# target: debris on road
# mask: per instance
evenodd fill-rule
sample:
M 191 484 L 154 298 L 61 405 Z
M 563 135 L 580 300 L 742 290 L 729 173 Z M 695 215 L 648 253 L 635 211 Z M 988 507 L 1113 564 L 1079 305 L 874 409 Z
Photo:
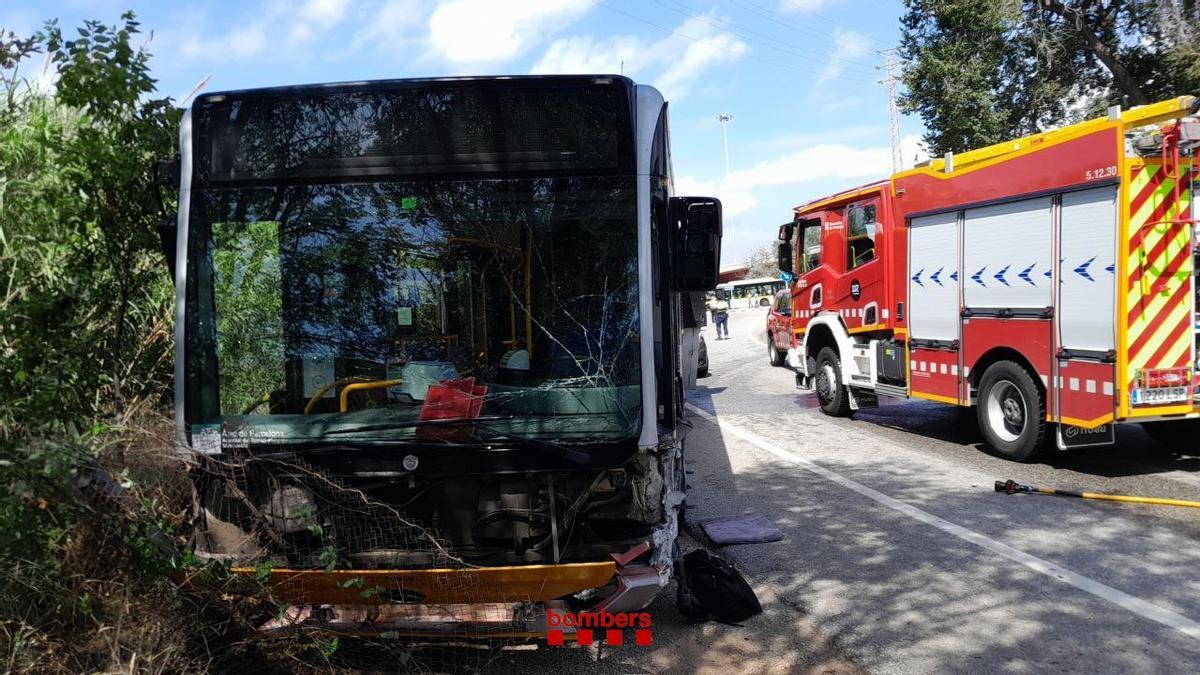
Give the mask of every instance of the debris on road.
M 712 619 L 721 623 L 737 625 L 762 612 L 762 608 L 757 596 L 745 579 L 730 563 L 701 549 L 697 549 L 682 556 L 678 603 L 681 613 L 693 619 Z
M 779 528 L 763 514 L 756 512 L 742 515 L 716 517 L 701 522 L 700 526 L 709 539 L 715 544 L 721 546 L 740 544 L 767 543 L 781 540 L 783 535 Z

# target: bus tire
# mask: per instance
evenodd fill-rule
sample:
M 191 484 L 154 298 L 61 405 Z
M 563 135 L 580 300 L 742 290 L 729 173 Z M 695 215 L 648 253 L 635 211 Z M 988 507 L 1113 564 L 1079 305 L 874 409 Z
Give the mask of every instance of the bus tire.
M 773 336 L 768 333 L 767 338 L 767 347 L 769 362 L 772 367 L 780 367 L 784 365 L 786 357 L 786 355 L 775 347 L 773 343 Z
M 1193 449 L 1200 446 L 1200 420 L 1193 419 L 1145 423 L 1141 424 L 1144 431 L 1155 441 L 1163 446 L 1168 450 L 1175 451 Z
M 1006 360 L 994 363 L 985 372 L 981 380 L 977 406 L 977 419 L 987 449 L 997 456 L 1019 462 L 1033 461 L 1043 448 L 1046 429 L 1044 397 L 1027 370 L 1015 362 Z
M 760 298 L 759 303 L 758 303 L 760 307 L 767 307 L 771 304 L 769 303 L 771 302 L 769 298 Z
M 825 414 L 836 417 L 847 417 L 850 413 L 849 393 L 842 380 L 840 360 L 836 351 L 830 347 L 825 347 L 818 353 L 815 381 L 815 388 L 821 409 Z

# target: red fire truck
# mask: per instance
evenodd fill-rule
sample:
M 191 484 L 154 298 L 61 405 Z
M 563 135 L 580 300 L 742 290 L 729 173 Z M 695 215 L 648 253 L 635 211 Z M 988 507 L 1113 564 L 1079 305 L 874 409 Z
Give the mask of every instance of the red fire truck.
M 1158 439 L 1174 441 L 1200 432 L 1200 380 L 1196 379 L 1196 294 L 1192 205 L 1196 148 L 1200 146 L 1200 98 L 1183 97 L 1122 112 L 1114 107 L 1106 117 L 932 161 L 909 171 L 796 207 L 793 221 L 780 227 L 779 265 L 791 278 L 791 322 L 777 322 L 768 342 L 773 364 L 785 360 L 797 371 L 797 386 L 814 390 L 825 413 L 839 417 L 876 403 L 878 396 L 922 399 L 975 408 L 985 443 L 996 454 L 1022 462 L 1035 457 L 1052 434 L 1059 449 L 1114 443 L 1114 423 L 1137 422 Z

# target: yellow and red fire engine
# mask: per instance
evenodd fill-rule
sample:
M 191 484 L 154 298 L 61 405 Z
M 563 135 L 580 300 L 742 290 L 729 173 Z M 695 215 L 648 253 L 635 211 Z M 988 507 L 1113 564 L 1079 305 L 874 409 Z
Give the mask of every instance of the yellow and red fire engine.
M 1196 368 L 1195 222 L 1191 211 L 1197 149 L 1200 145 L 1200 99 L 1188 96 L 1124 111 L 1113 107 L 1105 117 L 931 161 L 888 178 L 795 207 L 793 220 L 780 228 L 780 266 L 791 279 L 791 315 L 768 325 L 771 362 L 795 367 L 798 387 L 814 390 L 825 413 L 839 416 L 876 403 L 878 396 L 922 399 L 975 408 L 986 445 L 995 453 L 1018 461 L 1033 458 L 1052 434 L 1058 448 L 1113 444 L 1115 422 L 1138 422 L 1161 441 L 1200 431 Z

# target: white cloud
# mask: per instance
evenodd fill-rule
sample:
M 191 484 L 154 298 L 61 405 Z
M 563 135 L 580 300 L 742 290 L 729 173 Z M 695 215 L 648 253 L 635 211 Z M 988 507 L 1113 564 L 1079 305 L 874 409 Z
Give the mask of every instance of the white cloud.
M 611 73 L 636 74 L 646 65 L 642 57 L 649 46 L 635 36 L 617 36 L 598 41 L 588 36 L 576 36 L 556 40 L 530 70 L 534 74 L 584 74 Z
M 921 137 L 914 134 L 903 136 L 900 141 L 901 155 L 903 168 L 908 169 L 913 168 L 916 164 L 924 161 L 930 158 L 927 145 Z
M 294 43 L 304 42 L 312 38 L 315 34 L 341 22 L 345 15 L 349 0 L 307 0 L 299 9 L 294 12 L 294 18 L 289 29 L 289 39 Z
M 550 34 L 565 27 L 588 11 L 593 4 L 586 0 L 450 0 L 439 5 L 429 19 L 429 45 L 434 54 L 454 63 L 481 63 L 503 61 L 518 56 Z
M 872 42 L 867 36 L 852 30 L 835 29 L 834 34 L 834 47 L 830 57 L 813 87 L 814 92 L 824 84 L 841 76 L 850 62 L 860 59 L 869 53 Z
M 735 60 L 748 51 L 748 46 L 731 33 L 720 31 L 720 21 L 711 14 L 690 18 L 678 27 L 673 34 L 658 41 L 651 41 L 632 36 L 616 36 L 599 40 L 586 36 L 574 36 L 556 40 L 530 70 L 536 74 L 622 73 L 634 76 L 659 88 L 668 100 L 679 101 L 707 68 L 718 63 Z
M 180 55 L 189 60 L 215 60 L 227 58 L 244 58 L 258 55 L 266 47 L 267 29 L 264 22 L 255 22 L 250 24 L 234 28 L 224 35 L 218 37 L 206 39 L 194 36 L 187 39 L 179 46 Z
M 382 51 L 394 51 L 399 46 L 415 41 L 414 36 L 420 32 L 420 27 L 425 21 L 425 2 L 421 0 L 385 0 L 370 13 L 362 28 L 355 33 L 351 41 L 352 46 L 356 48 L 372 42 Z
M 812 12 L 822 7 L 827 4 L 827 0 L 779 0 L 778 11 L 782 13 L 803 13 Z
M 652 82 L 670 99 L 677 100 L 683 96 L 686 90 L 708 65 L 736 59 L 748 51 L 747 46 L 729 33 L 721 33 L 688 45 L 682 56 Z
M 788 185 L 797 185 L 830 179 L 843 179 L 847 181 L 860 181 L 885 178 L 891 173 L 892 163 L 891 147 L 887 146 L 856 148 L 841 144 L 818 144 L 796 151 L 788 152 L 744 170 L 735 171 L 720 179 L 699 179 L 689 176 L 676 178 L 676 192 L 680 194 L 697 194 L 715 196 L 722 200 L 724 214 L 732 219 L 753 209 L 759 203 L 755 190 Z M 906 138 L 901 147 L 907 152 L 915 152 L 919 139 L 914 136 Z
M 754 142 L 751 146 L 756 149 L 774 151 L 793 149 L 798 149 L 820 144 L 828 140 L 831 135 L 828 131 L 802 131 L 789 133 Z M 844 142 L 871 139 L 886 138 L 888 133 L 887 127 L 883 125 L 856 125 L 838 129 L 836 133 L 837 139 Z
M 282 0 L 271 0 L 259 15 L 235 26 L 222 35 L 206 38 L 191 32 L 179 40 L 178 54 L 185 60 L 223 60 L 254 57 L 265 53 L 284 58 L 294 57 L 342 22 L 349 6 L 349 0 L 307 0 L 298 6 Z

